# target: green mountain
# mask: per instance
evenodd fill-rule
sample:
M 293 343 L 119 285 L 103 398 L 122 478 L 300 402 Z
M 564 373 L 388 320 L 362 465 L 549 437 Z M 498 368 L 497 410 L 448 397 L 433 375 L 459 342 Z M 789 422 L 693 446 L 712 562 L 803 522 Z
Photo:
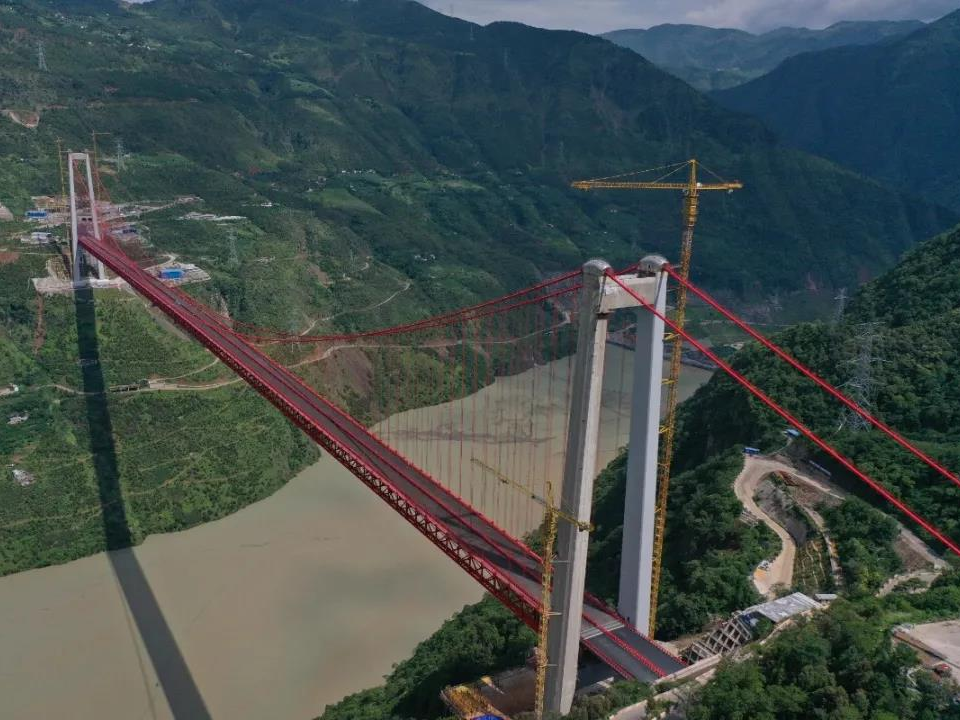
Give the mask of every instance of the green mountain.
M 760 117 L 786 141 L 795 146 L 823 156 L 905 190 L 921 194 L 947 206 L 960 209 L 960 138 L 956 131 L 960 118 L 960 10 L 903 38 L 867 47 L 845 47 L 791 58 L 767 76 L 715 95 L 726 106 Z
M 871 403 L 876 414 L 950 469 L 960 467 L 960 328 L 960 228 L 929 241 L 910 253 L 897 268 L 863 288 L 839 324 L 803 324 L 785 331 L 775 340 L 837 387 L 849 381 L 855 370 L 853 360 L 861 350 L 864 323 L 872 323 Z M 960 538 L 960 491 L 876 431 L 856 432 L 841 426 L 839 407 L 808 381 L 765 352 L 750 345 L 735 357 L 734 366 L 825 437 L 948 535 Z M 724 377 L 715 377 L 684 406 L 679 456 L 684 464 L 696 464 L 741 442 L 772 450 L 782 444 L 782 421 Z M 835 470 L 834 475 L 881 509 L 890 510 L 883 501 L 803 441 L 794 448 L 801 457 L 810 457 Z
M 873 323 L 872 408 L 878 416 L 955 472 L 960 465 L 960 226 L 915 248 L 896 268 L 862 288 L 839 324 L 812 323 L 798 325 L 774 337 L 774 341 L 837 387 L 849 381 L 860 349 L 856 332 L 867 323 Z M 783 447 L 783 421 L 724 374 L 718 373 L 680 408 L 675 471 L 668 510 L 664 582 L 661 588 L 660 630 L 667 638 L 698 630 L 710 619 L 751 603 L 750 571 L 768 552 L 771 538 L 739 521 L 742 508 L 731 486 L 742 465 L 742 445 L 773 451 Z M 801 375 L 753 343 L 736 354 L 731 364 L 952 538 L 960 538 L 960 490 L 876 431 L 838 430 L 841 407 Z M 588 577 L 592 589 L 601 596 L 616 599 L 622 524 L 624 457 L 611 464 L 597 480 Z M 883 517 L 864 503 L 851 502 L 842 515 L 827 518 L 835 538 L 842 546 L 849 591 L 872 593 L 878 580 L 885 534 Z M 811 459 L 833 470 L 834 479 L 886 514 L 897 514 L 887 503 L 804 440 L 794 442 L 790 450 L 798 459 Z
M 891 190 L 817 158 L 780 146 L 758 122 L 731 113 L 635 54 L 596 37 L 502 23 L 480 28 L 402 0 L 291 0 L 162 0 L 144 5 L 121 5 L 108 0 L 6 0 L 0 10 L 0 201 L 19 216 L 37 195 L 61 191 L 55 141 L 74 149 L 90 146 L 97 131 L 100 176 L 114 201 L 147 200 L 162 207 L 146 216 L 151 253 L 173 253 L 212 274 L 196 293 L 239 320 L 294 332 L 386 326 L 502 293 L 598 254 L 623 265 L 652 250 L 676 256 L 679 199 L 661 193 L 583 194 L 569 189 L 568 180 L 660 165 L 694 155 L 748 186 L 736 195 L 705 198 L 698 236 L 696 276 L 712 288 L 742 302 L 853 283 L 882 271 L 918 240 L 956 221 L 957 215 Z M 29 493 L 13 483 L 0 484 L 0 574 L 60 561 L 220 517 L 275 490 L 316 452 L 279 415 L 237 384 L 181 398 L 164 392 L 124 395 L 109 388 L 145 380 L 186 376 L 193 382 L 227 381 L 231 376 L 194 345 L 168 332 L 131 295 L 98 294 L 95 311 L 66 297 L 38 298 L 28 279 L 46 274 L 49 256 L 26 251 L 17 239 L 26 223 L 0 223 L 0 386 L 18 383 L 21 394 L 0 399 L 2 413 L 28 411 L 37 422 L 1 427 L 0 461 L 35 473 Z M 310 382 L 363 418 L 371 419 L 371 401 L 357 376 L 307 369 Z M 80 507 L 92 519 L 103 506 L 125 512 L 128 529 L 119 535 L 95 522 L 63 523 Z M 103 375 L 94 378 L 77 365 L 78 345 L 96 342 Z M 236 224 L 184 219 L 188 212 L 243 216 Z M 235 474 L 237 437 L 244 438 L 244 479 Z M 38 68 L 37 47 L 42 41 L 48 70 Z M 423 356 L 428 372 L 443 372 L 441 364 Z
M 803 28 L 783 27 L 759 35 L 740 30 L 681 24 L 664 24 L 645 29 L 626 29 L 605 33 L 603 37 L 640 54 L 659 66 L 702 90 L 718 90 L 741 84 L 769 72 L 786 59 L 802 53 L 813 52 L 846 45 L 869 45 L 901 36 L 924 26 L 921 21 L 865 21 L 861 22 L 840 22 L 821 30 Z
M 621 264 L 650 249 L 676 256 L 679 200 L 659 193 L 581 193 L 566 188 L 569 180 L 653 167 L 698 155 L 708 167 L 747 183 L 744 192 L 705 200 L 697 253 L 701 281 L 744 297 L 806 288 L 851 285 L 888 267 L 913 243 L 953 223 L 955 216 L 891 192 L 828 163 L 781 147 L 756 122 L 726 111 L 634 54 L 591 36 L 498 23 L 483 28 L 444 16 L 407 0 L 297 0 L 283 4 L 246 0 L 164 0 L 128 8 L 78 0 L 70 7 L 88 9 L 85 19 L 59 18 L 35 0 L 17 0 L 2 9 L 19 15 L 25 34 L 5 18 L 2 105 L 40 114 L 35 131 L 5 121 L 0 127 L 0 154 L 31 158 L 30 184 L 36 192 L 58 187 L 50 156 L 56 135 L 77 147 L 95 130 L 123 138 L 133 168 L 115 182 L 114 194 L 196 194 L 213 202 L 266 198 L 318 220 L 335 240 L 361 248 L 430 289 L 435 305 L 488 295 L 600 253 Z M 34 48 L 42 38 L 51 72 L 37 71 Z M 12 207 L 22 209 L 27 187 L 21 182 Z M 414 256 L 437 257 L 427 265 Z

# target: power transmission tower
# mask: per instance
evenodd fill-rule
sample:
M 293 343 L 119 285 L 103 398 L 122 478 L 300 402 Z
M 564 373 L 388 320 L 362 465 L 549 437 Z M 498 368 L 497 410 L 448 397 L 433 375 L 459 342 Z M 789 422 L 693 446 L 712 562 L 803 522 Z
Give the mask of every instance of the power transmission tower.
M 46 60 L 45 53 L 44 45 L 42 41 L 38 41 L 37 49 L 38 67 L 39 71 L 47 71 L 48 69 Z
M 238 267 L 241 265 L 236 242 L 236 232 L 232 228 L 228 230 L 228 249 L 229 253 L 228 262 L 228 266 L 233 267 Z
M 838 302 L 835 311 L 834 320 L 837 324 L 840 322 L 844 313 L 848 299 L 847 294 L 847 287 L 840 288 L 838 295 L 834 299 Z
M 853 366 L 853 377 L 841 386 L 847 389 L 847 396 L 865 410 L 872 410 L 874 385 L 873 368 L 875 364 L 882 363 L 884 359 L 876 357 L 875 348 L 878 322 L 860 323 L 854 327 L 855 337 L 856 356 L 848 362 Z M 838 429 L 847 428 L 856 431 L 869 429 L 870 425 L 866 419 L 846 406 L 841 413 Z
M 124 151 L 122 139 L 118 137 L 116 141 L 116 165 L 118 172 L 124 168 Z

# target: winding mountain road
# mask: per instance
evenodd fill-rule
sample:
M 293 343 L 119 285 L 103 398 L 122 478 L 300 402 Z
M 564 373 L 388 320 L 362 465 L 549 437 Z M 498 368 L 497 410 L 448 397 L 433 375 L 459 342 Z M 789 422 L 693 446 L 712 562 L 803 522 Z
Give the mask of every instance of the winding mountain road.
M 776 596 L 774 589 L 777 585 L 792 586 L 794 562 L 796 554 L 796 543 L 786 529 L 761 509 L 754 499 L 757 488 L 766 476 L 773 472 L 784 470 L 795 472 L 782 463 L 766 458 L 745 456 L 744 466 L 734 483 L 735 493 L 748 512 L 760 520 L 778 535 L 782 544 L 781 552 L 777 556 L 766 568 L 757 568 L 754 573 L 753 581 L 759 593 L 771 599 Z

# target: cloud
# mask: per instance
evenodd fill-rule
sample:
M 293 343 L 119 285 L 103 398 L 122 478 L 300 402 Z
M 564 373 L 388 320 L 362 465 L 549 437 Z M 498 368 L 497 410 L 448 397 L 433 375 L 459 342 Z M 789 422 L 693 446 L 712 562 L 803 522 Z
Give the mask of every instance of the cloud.
M 575 29 L 593 33 L 622 28 L 641 28 L 667 22 L 700 24 L 718 27 L 736 27 L 754 31 L 762 31 L 786 25 L 820 28 L 842 20 L 914 19 L 933 20 L 955 9 L 959 0 L 421 0 L 427 5 L 437 10 L 482 24 L 500 20 L 513 20 L 536 26 L 561 29 Z

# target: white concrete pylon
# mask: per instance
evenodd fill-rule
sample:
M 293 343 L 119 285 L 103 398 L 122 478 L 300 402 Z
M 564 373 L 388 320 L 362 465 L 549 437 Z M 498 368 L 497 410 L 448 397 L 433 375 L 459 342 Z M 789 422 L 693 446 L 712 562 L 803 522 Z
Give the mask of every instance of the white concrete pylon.
M 101 232 L 99 224 L 98 210 L 93 180 L 90 156 L 86 154 L 86 174 L 91 215 L 94 236 L 98 242 L 101 240 Z M 103 280 L 106 278 L 104 265 L 99 258 L 96 261 L 98 279 Z
M 652 591 L 652 569 L 656 513 L 664 338 L 664 322 L 653 313 L 641 307 L 637 309 L 631 420 L 624 506 L 624 516 L 618 606 L 619 613 L 642 632 L 647 632 L 650 619 Z M 666 304 L 667 274 L 661 270 L 666 264 L 665 259 L 654 256 L 642 260 L 641 269 L 656 273 L 655 295 L 652 304 L 661 314 L 665 314 Z
M 574 367 L 570 416 L 560 509 L 587 527 L 590 521 L 599 436 L 602 382 L 609 315 L 616 309 L 639 307 L 636 298 L 606 276 L 611 266 L 602 260 L 592 260 L 583 266 L 577 351 Z M 576 524 L 561 521 L 558 530 L 554 578 L 551 599 L 553 615 L 549 620 L 548 641 L 548 664 L 545 705 L 549 711 L 568 714 L 576 689 L 589 533 Z M 640 465 L 645 468 L 653 456 L 652 492 L 631 490 L 637 496 L 628 530 L 649 537 L 649 542 L 641 542 L 628 563 L 638 568 L 627 581 L 640 587 L 639 583 L 646 582 L 646 588 L 638 593 L 650 597 L 649 557 L 652 552 L 652 536 L 655 502 L 657 440 L 662 366 L 662 323 L 658 326 L 645 317 L 638 317 L 638 357 L 635 362 L 634 407 L 644 419 L 637 423 L 635 432 L 643 436 L 638 443 Z M 652 256 L 643 260 L 638 274 L 619 278 L 648 303 L 662 309 L 665 304 L 666 274 L 661 272 L 666 260 Z M 650 439 L 647 428 L 652 421 L 655 435 Z M 638 571 L 645 562 L 648 572 Z M 651 357 L 658 352 L 659 364 Z M 634 486 L 642 482 L 635 478 Z
M 561 510 L 589 524 L 596 462 L 602 383 L 608 316 L 599 312 L 605 275 L 610 266 L 602 260 L 591 260 L 583 266 L 583 283 L 580 299 L 578 344 L 573 376 L 570 418 L 563 481 L 559 506 Z M 545 708 L 565 715 L 569 712 L 576 688 L 588 541 L 589 534 L 572 523 L 564 522 L 559 524 L 555 570 L 551 599 L 554 615 L 549 622 L 547 654 L 548 664 L 545 698 Z
M 69 201 L 70 209 L 71 237 L 71 263 L 72 279 L 74 283 L 80 282 L 81 265 L 80 260 L 77 207 L 75 177 L 75 160 L 85 157 L 85 154 L 69 152 L 68 158 Z
M 70 207 L 71 223 L 71 245 L 72 277 L 74 282 L 80 282 L 82 269 L 81 258 L 82 250 L 79 245 L 79 220 L 77 210 L 76 179 L 75 163 L 84 163 L 88 198 L 94 235 L 97 240 L 101 240 L 98 209 L 94 189 L 90 155 L 86 153 L 68 152 L 68 172 Z M 101 260 L 97 259 L 96 263 L 98 279 L 105 279 L 105 269 Z

